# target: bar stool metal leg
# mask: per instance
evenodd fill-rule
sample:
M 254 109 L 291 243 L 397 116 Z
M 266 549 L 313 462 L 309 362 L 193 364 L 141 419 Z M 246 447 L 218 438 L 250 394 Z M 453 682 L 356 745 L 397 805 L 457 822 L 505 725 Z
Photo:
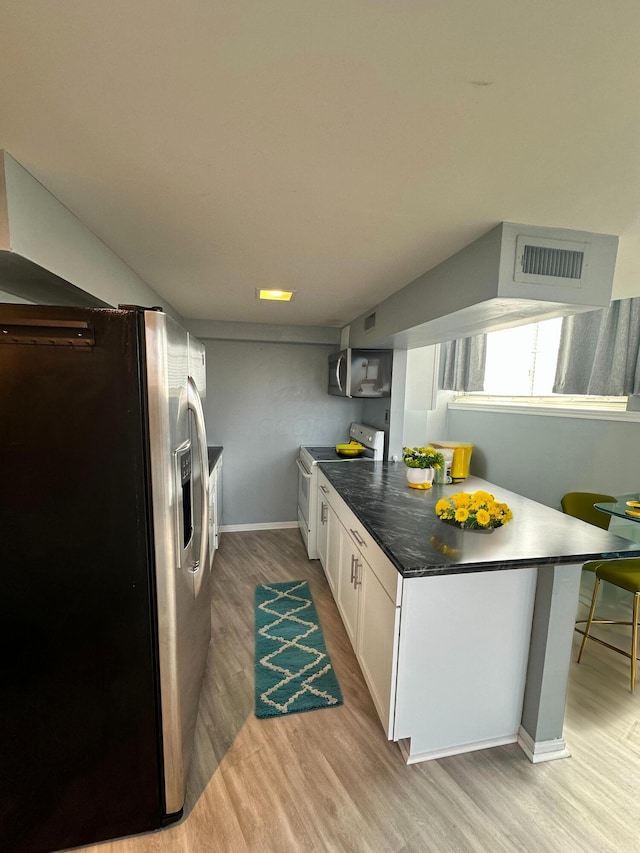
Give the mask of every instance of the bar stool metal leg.
M 633 603 L 633 615 L 631 659 L 631 692 L 633 693 L 635 689 L 637 658 L 638 650 L 637 644 L 638 638 L 638 624 L 640 597 L 640 593 L 635 593 Z
M 587 641 L 593 620 L 597 600 L 601 581 L 600 579 L 596 577 L 591 605 L 589 614 L 586 625 L 577 660 L 578 663 L 580 663 L 586 642 Z

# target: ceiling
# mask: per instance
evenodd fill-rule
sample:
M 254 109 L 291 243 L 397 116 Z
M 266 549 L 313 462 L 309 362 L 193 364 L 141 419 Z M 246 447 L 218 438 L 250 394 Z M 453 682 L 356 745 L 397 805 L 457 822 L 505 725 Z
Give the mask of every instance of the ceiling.
M 621 235 L 614 296 L 640 295 L 640 4 L 635 0 L 330 0 L 170 0 L 57 0 L 53 3 L 3 0 L 0 34 L 0 144 L 186 318 L 327 326 L 344 325 L 503 220 Z M 297 291 L 291 304 L 256 302 L 255 288 L 285 288 Z

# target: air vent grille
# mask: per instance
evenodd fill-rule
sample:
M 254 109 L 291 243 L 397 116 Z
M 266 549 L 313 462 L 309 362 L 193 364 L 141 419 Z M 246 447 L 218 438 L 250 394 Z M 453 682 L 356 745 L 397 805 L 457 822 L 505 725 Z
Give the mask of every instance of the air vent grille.
M 575 251 L 531 245 L 525 245 L 522 257 L 522 273 L 529 275 L 535 275 L 550 276 L 568 279 L 580 279 L 582 275 L 584 253 L 580 251 Z
M 364 321 L 364 330 L 366 331 L 371 329 L 375 327 L 376 323 L 376 313 L 374 312 L 366 317 Z

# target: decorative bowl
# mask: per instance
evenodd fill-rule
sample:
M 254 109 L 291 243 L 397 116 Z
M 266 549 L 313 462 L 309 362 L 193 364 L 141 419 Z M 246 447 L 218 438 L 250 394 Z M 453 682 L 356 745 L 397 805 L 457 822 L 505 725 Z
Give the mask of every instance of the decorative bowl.
M 346 444 L 337 444 L 335 447 L 336 452 L 341 456 L 350 457 L 358 457 L 364 453 L 364 446 L 358 443 L 350 443 Z

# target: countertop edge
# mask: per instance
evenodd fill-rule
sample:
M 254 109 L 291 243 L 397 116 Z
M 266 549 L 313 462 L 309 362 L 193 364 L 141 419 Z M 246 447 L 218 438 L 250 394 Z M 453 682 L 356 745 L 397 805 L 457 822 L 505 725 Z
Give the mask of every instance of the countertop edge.
M 468 562 L 463 565 L 440 562 L 436 562 L 425 565 L 414 565 L 406 566 L 384 542 L 375 528 L 364 517 L 360 509 L 331 477 L 331 473 L 337 463 L 319 463 L 319 468 L 327 478 L 341 499 L 354 514 L 387 558 L 403 578 L 435 577 L 447 575 L 497 571 L 555 565 L 581 565 L 591 560 L 621 559 L 640 556 L 640 544 L 634 549 L 582 553 L 578 555 L 546 555 L 542 557 L 530 557 L 515 559 L 497 560 L 493 562 Z M 375 466 L 381 463 L 360 461 L 359 466 Z M 500 536 L 500 531 L 496 530 L 492 535 Z M 623 541 L 622 537 L 615 537 Z

